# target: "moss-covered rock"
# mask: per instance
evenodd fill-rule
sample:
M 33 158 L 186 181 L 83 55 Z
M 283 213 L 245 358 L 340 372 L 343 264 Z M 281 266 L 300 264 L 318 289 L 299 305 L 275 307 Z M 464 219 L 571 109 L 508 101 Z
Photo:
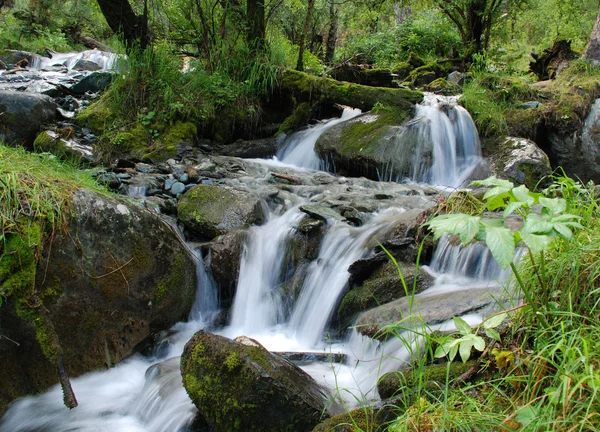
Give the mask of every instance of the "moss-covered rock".
M 109 102 L 105 93 L 96 101 L 79 113 L 76 118 L 77 123 L 83 127 L 89 128 L 92 132 L 98 136 L 104 135 L 107 127 L 113 123 L 115 119 L 113 112 L 111 111 Z
M 379 394 L 382 399 L 388 399 L 399 395 L 407 397 L 416 389 L 418 385 L 422 385 L 427 392 L 434 393 L 442 391 L 448 384 L 469 370 L 475 364 L 475 360 L 464 363 L 458 360 L 450 363 L 442 363 L 425 366 L 422 370 L 412 369 L 393 371 L 383 376 L 379 381 L 377 386 Z
M 283 73 L 282 80 L 282 91 L 289 93 L 290 97 L 300 102 L 339 104 L 350 106 L 366 111 L 370 110 L 378 103 L 388 106 L 397 107 L 405 111 L 410 111 L 413 105 L 421 101 L 423 97 L 421 93 L 403 89 L 394 89 L 379 87 L 371 87 L 337 81 L 332 79 L 315 77 L 298 71 L 288 70 Z
M 461 93 L 462 89 L 458 85 L 443 78 L 437 78 L 432 82 L 424 86 L 424 90 L 438 94 L 447 95 L 457 95 Z
M 289 134 L 302 127 L 306 126 L 310 122 L 311 118 L 314 113 L 313 105 L 307 102 L 302 102 L 297 106 L 289 117 L 287 117 L 281 125 L 277 133 L 278 134 L 282 133 Z
M 392 88 L 397 87 L 394 82 L 394 75 L 390 69 L 380 68 L 365 68 L 360 66 L 344 64 L 342 66 L 331 70 L 328 74 L 334 79 L 372 87 L 383 87 Z
M 195 296 L 195 262 L 170 226 L 151 213 L 123 201 L 83 189 L 73 195 L 71 206 L 73 216 L 63 236 L 57 231 L 53 242 L 42 250 L 36 225 L 19 237 L 9 236 L 0 263 L 0 295 L 6 298 L 9 288 L 12 292 L 0 314 L 0 333 L 20 344 L 0 343 L 0 368 L 8 373 L 0 374 L 0 413 L 15 397 L 44 390 L 58 381 L 55 365 L 57 345 L 71 377 L 111 366 L 131 354 L 136 346 L 152 334 L 165 330 L 188 316 Z M 43 307 L 43 314 L 36 312 Z
M 196 406 L 216 432 L 234 432 L 238 431 L 275 432 L 285 431 L 294 432 L 311 431 L 327 413 L 327 398 L 316 382 L 307 374 L 293 364 L 257 345 L 246 345 L 201 330 L 186 344 L 181 360 L 181 368 L 184 386 Z
M 393 263 L 388 262 L 376 271 L 359 286 L 350 290 L 343 298 L 337 310 L 337 316 L 338 322 L 341 326 L 346 327 L 353 324 L 354 320 L 359 313 L 378 306 L 406 296 L 405 289 L 399 276 L 398 269 Z M 403 263 L 399 263 L 401 271 L 406 283 L 409 293 L 412 293 L 415 281 L 415 274 L 416 266 L 413 264 Z M 432 278 L 422 271 L 421 273 L 417 275 L 416 288 L 416 294 L 430 286 L 433 282 Z
M 386 148 L 397 134 L 403 122 L 407 120 L 412 113 L 412 107 L 408 110 L 397 107 L 383 107 L 328 129 L 317 141 L 315 149 L 320 157 L 333 163 L 340 174 L 352 176 L 364 176 L 371 179 L 377 180 L 387 159 Z
M 198 237 L 210 239 L 234 229 L 245 227 L 263 222 L 264 216 L 260 202 L 257 197 L 244 192 L 229 188 L 210 185 L 198 185 L 186 192 L 180 200 L 178 206 L 178 218 L 191 233 Z
M 34 141 L 33 146 L 35 151 L 52 153 L 60 158 L 75 161 L 91 163 L 96 162 L 92 147 L 85 145 L 73 140 L 68 140 L 62 139 L 60 135 L 53 131 L 48 130 L 40 133 Z

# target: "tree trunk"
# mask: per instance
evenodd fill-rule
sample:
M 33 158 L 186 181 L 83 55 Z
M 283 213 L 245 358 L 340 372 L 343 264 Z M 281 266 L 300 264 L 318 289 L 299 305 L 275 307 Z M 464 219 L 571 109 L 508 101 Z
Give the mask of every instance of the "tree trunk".
M 406 6 L 406 0 L 396 0 L 394 3 L 395 22 L 396 26 L 402 25 L 411 14 L 412 12 L 411 8 Z
M 265 45 L 265 9 L 264 0 L 247 0 L 247 16 L 248 24 L 247 41 L 250 47 L 253 52 L 262 52 Z
M 599 13 L 596 22 L 591 34 L 589 42 L 584 55 L 585 59 L 596 63 L 600 63 L 600 11 Z
M 337 34 L 339 19 L 339 14 L 335 4 L 335 0 L 330 0 L 330 25 L 327 37 L 325 60 L 326 64 L 333 64 L 334 60 L 336 43 L 337 43 Z
M 138 42 L 143 50 L 149 43 L 149 39 L 147 29 L 147 13 L 145 12 L 143 16 L 136 15 L 131 6 L 128 0 L 97 0 L 99 6 L 109 26 L 114 33 L 121 34 L 129 50 Z M 148 9 L 145 5 L 145 11 Z
M 309 28 L 313 9 L 314 7 L 314 0 L 308 0 L 308 5 L 306 17 L 300 42 L 299 47 L 298 61 L 297 62 L 296 70 L 303 71 L 304 67 L 303 58 L 305 46 L 305 42 Z

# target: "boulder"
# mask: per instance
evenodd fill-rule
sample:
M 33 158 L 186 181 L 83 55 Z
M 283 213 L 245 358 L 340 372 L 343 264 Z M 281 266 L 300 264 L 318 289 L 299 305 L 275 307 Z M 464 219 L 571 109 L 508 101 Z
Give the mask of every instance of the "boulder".
M 44 249 L 37 265 L 35 289 L 55 330 L 62 347 L 62 355 L 69 375 L 75 376 L 94 370 L 110 367 L 133 353 L 136 346 L 152 334 L 165 330 L 188 316 L 195 297 L 195 262 L 173 228 L 155 215 L 128 202 L 82 189 L 73 196 L 71 205 L 72 217 L 64 235 L 56 235 L 55 240 Z M 58 382 L 55 366 L 41 353 L 40 344 L 44 345 L 47 336 L 38 329 L 37 336 L 32 319 L 26 312 L 15 312 L 20 299 L 9 297 L 2 307 L 0 315 L 0 334 L 19 344 L 0 341 L 0 367 L 4 373 L 0 376 L 0 414 L 10 401 L 26 394 L 37 393 Z
M 410 116 L 410 111 L 394 108 L 386 108 L 364 114 L 330 128 L 320 136 L 315 145 L 315 150 L 322 159 L 330 161 L 336 168 L 339 174 L 358 177 L 363 176 L 374 180 L 378 180 L 389 155 L 385 150 L 387 146 L 392 144 L 396 135 L 400 132 L 402 125 Z
M 107 88 L 111 83 L 114 77 L 114 74 L 109 72 L 94 72 L 85 76 L 82 80 L 71 86 L 70 90 L 74 93 L 78 94 L 82 94 L 88 92 L 95 93 L 103 90 Z
M 343 297 L 337 310 L 337 322 L 340 327 L 347 327 L 353 324 L 354 320 L 359 313 L 378 306 L 406 296 L 406 292 L 398 273 L 398 268 L 389 260 L 359 286 L 349 290 L 347 294 Z M 399 265 L 410 295 L 416 286 L 416 294 L 433 285 L 433 278 L 422 270 L 417 273 L 415 264 L 404 263 L 400 262 Z
M 211 253 L 211 272 L 220 289 L 220 301 L 222 307 L 227 308 L 231 306 L 238 282 L 242 252 L 244 243 L 247 237 L 247 231 L 243 230 L 235 230 L 218 237 L 212 242 L 210 247 Z
M 499 307 L 497 301 L 503 298 L 504 287 L 493 285 L 453 292 L 430 293 L 426 292 L 415 297 L 412 308 L 413 313 L 421 315 L 425 324 L 432 325 L 439 324 L 449 320 L 456 316 L 460 316 L 469 313 L 478 313 L 484 316 L 492 314 Z M 396 323 L 409 315 L 411 310 L 409 298 L 402 298 L 369 310 L 361 314 L 356 321 L 356 327 L 360 333 L 370 337 L 385 338 L 384 327 Z
M 42 125 L 54 121 L 56 117 L 57 104 L 48 96 L 39 94 L 15 92 L 16 91 L 0 91 L 0 131 L 0 139 L 4 140 L 10 143 L 15 143 L 30 146 L 32 145 Z
M 197 185 L 184 194 L 178 203 L 178 218 L 190 233 L 200 238 L 211 239 L 234 229 L 246 227 L 263 222 L 264 216 L 259 198 L 247 192 L 225 187 L 209 185 Z
M 239 140 L 231 144 L 218 147 L 216 153 L 221 155 L 245 158 L 269 158 L 276 154 L 279 144 L 277 139 L 273 137 L 268 138 L 258 139 L 249 141 Z
M 244 345 L 229 339 L 200 330 L 186 345 L 181 360 L 181 368 L 184 386 L 197 408 L 216 432 L 257 431 L 255 432 L 282 431 L 296 432 L 311 431 L 328 413 L 327 396 L 315 381 L 309 375 L 293 364 L 259 346 Z
M 29 52 L 14 50 L 10 50 L 6 49 L 4 50 L 0 50 L 0 69 L 3 69 L 13 67 L 17 65 L 24 64 L 24 66 L 29 66 L 37 55 Z
M 534 142 L 524 138 L 511 137 L 507 137 L 499 147 L 499 151 L 491 157 L 492 171 L 499 177 L 506 178 L 517 184 L 525 184 L 532 190 L 543 177 L 551 176 L 552 170 L 548 157 Z
M 357 84 L 373 87 L 384 87 L 391 88 L 398 87 L 394 80 L 397 76 L 389 69 L 369 69 L 356 65 L 351 65 L 345 63 L 329 71 L 332 78 L 341 81 L 351 82 Z
M 97 163 L 97 159 L 94 155 L 92 146 L 84 144 L 72 139 L 68 140 L 63 139 L 60 135 L 53 131 L 49 130 L 40 133 L 36 138 L 33 144 L 35 150 L 38 151 L 49 152 L 57 156 L 69 159 L 79 160 L 91 164 Z

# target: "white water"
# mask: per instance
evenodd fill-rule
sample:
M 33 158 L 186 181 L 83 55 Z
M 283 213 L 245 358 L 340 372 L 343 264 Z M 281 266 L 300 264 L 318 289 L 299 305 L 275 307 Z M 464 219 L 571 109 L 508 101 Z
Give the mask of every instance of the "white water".
M 317 140 L 325 131 L 336 125 L 351 119 L 361 114 L 360 109 L 344 108 L 341 118 L 327 120 L 320 124 L 302 131 L 293 133 L 286 138 L 281 148 L 277 153 L 277 158 L 287 164 L 296 165 L 294 166 L 315 170 L 322 169 L 322 163 L 314 149 Z
M 116 62 L 119 57 L 119 55 L 112 53 L 96 50 L 88 50 L 83 52 L 71 53 L 53 53 L 51 58 L 40 56 L 34 56 L 30 68 L 32 69 L 39 70 L 55 66 L 64 66 L 70 70 L 76 65 L 79 60 L 87 60 L 98 64 L 101 68 L 101 70 L 110 70 L 114 68 Z

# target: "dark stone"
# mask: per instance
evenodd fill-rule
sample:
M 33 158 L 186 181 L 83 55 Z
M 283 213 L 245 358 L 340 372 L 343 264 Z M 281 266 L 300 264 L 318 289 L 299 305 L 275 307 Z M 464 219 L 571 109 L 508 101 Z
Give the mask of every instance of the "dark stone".
M 0 117 L 0 138 L 10 143 L 22 144 L 28 146 L 32 145 L 42 125 L 56 120 L 56 111 L 57 105 L 49 96 L 29 93 L 23 93 L 11 91 L 0 91 L 0 110 L 3 114 Z
M 220 287 L 220 293 L 221 307 L 227 308 L 231 306 L 238 282 L 241 257 L 244 243 L 247 237 L 247 232 L 242 230 L 235 230 L 218 237 L 212 242 L 210 247 L 211 253 L 211 272 L 214 279 Z
M 94 72 L 82 78 L 82 80 L 70 87 L 70 91 L 77 94 L 82 94 L 88 92 L 95 93 L 106 89 L 111 83 L 114 77 L 114 74 L 109 72 Z
M 109 173 L 102 173 L 97 176 L 96 179 L 98 183 L 106 186 L 110 188 L 111 189 L 115 190 L 119 188 L 121 184 L 121 180 L 119 179 L 115 173 L 111 172 Z
M 213 151 L 218 154 L 227 156 L 231 156 L 243 158 L 268 158 L 276 154 L 278 147 L 278 140 L 274 137 L 269 138 L 259 139 L 249 141 L 239 140 L 231 144 L 216 147 Z

